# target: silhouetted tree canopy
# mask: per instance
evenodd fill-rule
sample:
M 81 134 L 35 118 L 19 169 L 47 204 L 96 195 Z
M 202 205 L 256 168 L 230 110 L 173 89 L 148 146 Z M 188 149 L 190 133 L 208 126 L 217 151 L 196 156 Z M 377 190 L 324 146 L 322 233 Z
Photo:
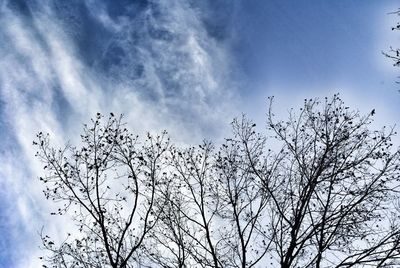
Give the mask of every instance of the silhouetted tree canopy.
M 307 99 L 298 111 L 290 110 L 288 120 L 278 120 L 274 114 L 270 100 L 265 133 L 258 133 L 255 123 L 243 116 L 232 122 L 232 135 L 219 145 L 207 142 L 191 147 L 179 147 L 172 144 L 166 134 L 150 135 L 143 139 L 131 133 L 120 117 L 116 118 L 112 113 L 106 120 L 100 113 L 83 129 L 82 144 L 78 147 L 52 148 L 47 134 L 39 133 L 34 143 L 38 149 L 37 155 L 44 163 L 45 175 L 39 179 L 44 183 L 44 194 L 47 199 L 60 205 L 57 214 L 73 218 L 79 232 L 71 232 L 63 242 L 56 242 L 42 232 L 43 247 L 50 253 L 43 259 L 48 267 L 262 267 L 400 267 L 399 179 L 399 150 L 392 145 L 393 128 L 372 129 L 371 124 L 375 109 L 365 115 L 346 107 L 337 94 L 330 99 Z
M 393 47 L 391 46 L 389 50 L 390 51 L 382 52 L 382 53 L 387 57 L 392 60 L 393 64 L 395 67 L 399 67 L 400 65 L 400 48 Z M 399 22 L 394 26 L 392 27 L 392 31 L 396 31 L 400 30 L 400 24 Z M 399 10 L 390 13 L 390 15 L 395 15 L 400 16 L 400 9 L 397 9 Z M 398 80 L 397 83 L 400 83 Z

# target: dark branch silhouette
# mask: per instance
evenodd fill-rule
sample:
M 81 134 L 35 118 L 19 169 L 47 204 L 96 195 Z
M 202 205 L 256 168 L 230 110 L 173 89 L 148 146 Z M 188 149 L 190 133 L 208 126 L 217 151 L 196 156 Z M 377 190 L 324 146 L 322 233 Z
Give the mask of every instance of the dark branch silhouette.
M 82 146 L 78 149 L 71 146 L 58 150 L 50 147 L 48 136 L 38 133 L 38 139 L 35 143 L 39 149 L 37 156 L 45 163 L 46 177 L 40 178 L 46 186 L 44 193 L 47 199 L 64 204 L 56 213 L 61 214 L 70 212 L 79 229 L 81 238 L 67 239 L 57 248 L 47 235 L 42 235 L 43 246 L 54 253 L 48 260 L 50 264 L 60 267 L 133 267 L 132 263 L 146 236 L 154 228 L 161 214 L 159 208 L 154 206 L 156 198 L 158 184 L 162 183 L 163 177 L 161 168 L 165 153 L 169 147 L 169 142 L 165 135 L 154 137 L 149 135 L 144 142 L 140 142 L 137 136 L 131 135 L 121 122 L 121 118 L 117 119 L 111 115 L 105 124 L 101 125 L 101 117 L 99 113 L 92 122 L 92 126 L 85 126 L 82 137 Z
M 387 51 L 382 51 L 382 54 L 391 60 L 392 60 L 393 64 L 393 66 L 398 67 L 400 66 L 400 48 L 395 48 L 391 46 L 389 50 Z M 397 25 L 393 27 L 392 26 L 392 31 L 396 31 L 400 30 L 400 23 L 397 23 Z M 390 12 L 389 15 L 395 15 L 400 16 L 400 9 L 396 10 L 398 11 Z M 396 83 L 400 83 L 399 81 L 396 81 Z
M 320 101 L 315 99 L 305 100 L 303 106 L 297 113 L 291 110 L 287 121 L 276 120 L 272 110 L 272 97 L 267 115 L 267 129 L 265 134 L 257 133 L 255 124 L 244 116 L 232 122 L 233 134 L 218 147 L 207 141 L 197 147 L 181 148 L 171 145 L 165 133 L 159 136 L 148 135 L 144 142 L 129 132 L 121 121 L 112 115 L 104 123 L 99 113 L 90 127 L 85 126 L 82 137 L 82 145 L 78 148 L 70 146 L 60 150 L 52 148 L 47 136 L 40 132 L 35 143 L 39 150 L 37 155 L 45 164 L 46 175 L 41 179 L 46 187 L 44 193 L 47 198 L 62 205 L 56 214 L 66 214 L 74 220 L 79 230 L 60 244 L 41 232 L 44 248 L 52 252 L 44 260 L 54 267 L 162 267 L 166 268 L 205 267 L 223 268 L 228 267 L 246 268 L 263 266 L 287 268 L 292 267 L 328 268 L 341 267 L 395 267 L 400 265 L 399 182 L 399 151 L 394 148 L 391 140 L 395 133 L 393 128 L 372 131 L 371 123 L 375 110 L 364 116 L 347 108 L 337 94 L 331 99 Z

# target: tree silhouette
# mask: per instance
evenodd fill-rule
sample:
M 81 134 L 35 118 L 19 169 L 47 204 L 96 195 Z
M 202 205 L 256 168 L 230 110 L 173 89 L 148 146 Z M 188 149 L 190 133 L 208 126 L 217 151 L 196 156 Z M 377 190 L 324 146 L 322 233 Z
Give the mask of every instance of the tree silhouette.
M 80 150 L 70 146 L 62 150 L 52 149 L 46 136 L 39 134 L 36 144 L 39 148 L 38 156 L 44 161 L 47 173 L 44 178 L 46 197 L 56 202 L 62 201 L 61 214 L 67 213 L 73 217 L 81 232 L 58 245 L 42 234 L 44 247 L 52 252 L 46 261 L 56 267 L 256 267 L 268 265 L 272 267 L 395 267 L 400 265 L 399 182 L 399 151 L 394 148 L 391 139 L 395 133 L 393 129 L 370 130 L 375 110 L 364 116 L 347 108 L 337 94 L 321 102 L 315 99 L 305 100 L 303 107 L 296 113 L 291 109 L 288 121 L 276 120 L 272 110 L 272 97 L 267 116 L 267 130 L 265 134 L 257 133 L 255 125 L 244 116 L 232 122 L 233 135 L 217 147 L 210 142 L 205 142 L 198 147 L 181 148 L 171 145 L 165 133 L 155 137 L 149 136 L 142 142 L 125 128 L 121 121 L 112 116 L 102 126 L 100 114 L 92 121 L 93 127 L 85 127 Z
M 386 267 L 391 263 L 395 263 L 399 255 L 399 226 L 394 208 L 396 203 L 399 173 L 399 152 L 391 150 L 392 145 L 391 141 L 394 131 L 372 131 L 368 128 L 371 122 L 372 113 L 366 116 L 360 116 L 358 112 L 352 111 L 335 95 L 331 101 L 326 98 L 322 109 L 316 109 L 321 104 L 315 100 L 306 100 L 298 116 L 291 112 L 288 121 L 274 121 L 273 111 L 269 110 L 268 123 L 277 143 L 281 144 L 281 149 L 279 154 L 283 156 L 279 164 L 281 168 L 277 177 L 270 179 L 263 179 L 265 175 L 254 166 L 254 171 L 264 182 L 264 188 L 273 200 L 269 208 L 270 213 L 269 236 L 275 246 L 277 259 L 281 267 L 345 267 L 360 266 Z
M 132 261 L 138 258 L 137 252 L 141 246 L 146 236 L 154 227 L 159 219 L 161 213 L 155 205 L 158 185 L 163 182 L 162 166 L 164 155 L 170 146 L 165 134 L 155 137 L 149 135 L 144 142 L 140 142 L 137 136 L 131 135 L 121 122 L 121 118 L 116 119 L 112 114 L 104 125 L 100 125 L 101 115 L 97 114 L 96 119 L 92 121 L 92 127 L 85 126 L 82 137 L 82 146 L 78 149 L 71 146 L 58 150 L 51 147 L 47 135 L 38 134 L 36 144 L 39 149 L 37 155 L 45 164 L 46 176 L 39 179 L 47 186 L 44 192 L 47 199 L 64 204 L 57 213 L 62 214 L 68 211 L 78 226 L 82 236 L 71 241 L 67 240 L 57 247 L 50 237 L 42 234 L 43 246 L 54 253 L 47 261 L 55 267 L 133 267 Z
M 400 48 L 396 48 L 390 47 L 389 51 L 385 52 L 382 52 L 383 54 L 384 55 L 393 61 L 393 65 L 397 67 L 399 67 L 400 65 Z M 392 26 L 392 31 L 399 30 L 400 30 L 400 23 L 397 23 L 397 25 L 393 27 Z M 391 15 L 395 15 L 400 16 L 400 9 L 397 9 L 399 10 L 389 13 Z M 398 80 L 396 83 L 400 83 Z
M 212 144 L 207 142 L 196 148 L 172 151 L 170 181 L 174 183 L 166 190 L 165 201 L 169 204 L 166 217 L 160 223 L 160 229 L 154 229 L 157 241 L 149 240 L 149 248 L 154 248 L 154 244 L 162 245 L 164 249 L 152 254 L 152 258 L 165 267 L 253 267 L 259 263 L 269 248 L 261 231 L 263 214 L 268 202 L 268 197 L 264 192 L 259 181 L 255 178 L 246 155 L 242 153 L 244 146 L 239 139 L 243 138 L 248 139 L 248 144 L 254 152 L 252 161 L 256 161 L 260 149 L 248 130 L 252 129 L 234 120 L 234 139 L 228 139 L 216 153 Z M 170 241 L 175 247 L 166 246 L 164 241 Z M 168 251 L 173 258 L 165 259 Z M 264 138 L 259 136 L 260 141 Z M 245 124 L 250 122 L 241 122 Z

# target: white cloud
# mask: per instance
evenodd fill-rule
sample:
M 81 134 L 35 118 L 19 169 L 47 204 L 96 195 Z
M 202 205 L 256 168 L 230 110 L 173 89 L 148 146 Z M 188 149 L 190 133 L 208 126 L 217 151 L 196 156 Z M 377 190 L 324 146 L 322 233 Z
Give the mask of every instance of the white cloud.
M 0 93 L 5 106 L 2 117 L 10 126 L 7 132 L 17 143 L 11 145 L 15 151 L 0 154 L 1 179 L 13 194 L 8 196 L 16 205 L 16 215 L 27 237 L 18 236 L 19 243 L 27 238 L 24 255 L 21 259 L 20 267 L 38 267 L 38 247 L 39 238 L 37 234 L 42 225 L 47 225 L 50 233 L 63 236 L 60 228 L 62 219 L 48 216 L 51 205 L 44 200 L 37 177 L 41 172 L 41 165 L 34 157 L 33 139 L 38 131 L 49 132 L 55 145 L 61 145 L 68 139 L 76 142 L 83 124 L 98 111 L 105 112 L 124 113 L 131 128 L 139 132 L 168 129 L 178 142 L 199 141 L 205 135 L 215 135 L 231 119 L 233 95 L 228 70 L 229 58 L 221 45 L 209 39 L 195 12 L 184 1 L 160 2 L 158 7 L 165 12 L 162 18 L 156 17 L 149 8 L 143 16 L 148 16 L 147 25 L 134 24 L 127 18 L 112 19 L 101 5 L 96 9 L 102 12 L 92 14 L 114 34 L 115 40 L 108 41 L 127 50 L 138 50 L 137 54 L 126 54 L 127 66 L 115 66 L 117 72 L 126 72 L 134 66 L 136 60 L 140 60 L 145 69 L 143 76 L 133 81 L 129 76 L 120 76 L 126 80 L 104 79 L 81 59 L 74 42 L 61 26 L 55 13 L 48 7 L 32 10 L 32 20 L 2 6 L 0 22 L 2 26 L 0 34 L 7 41 L 0 44 Z M 174 36 L 173 40 L 154 40 L 144 31 L 139 31 L 140 35 L 136 46 L 129 34 L 140 26 L 164 29 Z M 96 8 L 97 2 L 86 1 L 89 8 Z M 167 85 L 166 82 L 174 82 L 175 86 Z M 146 90 L 155 93 L 153 98 Z

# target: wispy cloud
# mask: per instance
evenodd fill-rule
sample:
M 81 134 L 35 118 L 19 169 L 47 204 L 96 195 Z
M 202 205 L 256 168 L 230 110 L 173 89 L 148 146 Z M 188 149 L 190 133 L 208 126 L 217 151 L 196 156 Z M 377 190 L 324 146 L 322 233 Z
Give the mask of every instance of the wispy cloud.
M 233 115 L 234 84 L 230 75 L 229 56 L 223 43 L 210 35 L 203 21 L 202 9 L 186 1 L 150 1 L 141 5 L 133 5 L 112 10 L 105 1 L 87 1 L 81 4 L 60 4 L 52 1 L 23 3 L 25 8 L 3 0 L 0 11 L 0 39 L 0 80 L 2 136 L 7 137 L 7 143 L 1 145 L 0 162 L 0 182 L 3 187 L 2 196 L 6 205 L 0 207 L 2 218 L 0 226 L 3 232 L 8 232 L 9 249 L 23 249 L 24 255 L 18 257 L 20 267 L 38 267 L 38 232 L 43 224 L 54 223 L 50 228 L 56 233 L 58 221 L 48 217 L 48 204 L 44 202 L 36 176 L 41 172 L 41 165 L 35 160 L 32 142 L 37 131 L 49 132 L 55 144 L 61 145 L 68 139 L 74 140 L 81 129 L 81 125 L 97 112 L 124 113 L 132 129 L 140 133 L 167 129 L 178 141 L 187 142 L 218 134 L 221 123 L 226 124 Z M 91 32 L 93 38 L 84 42 L 85 31 Z M 2 256 L 12 253 L 5 250 Z

